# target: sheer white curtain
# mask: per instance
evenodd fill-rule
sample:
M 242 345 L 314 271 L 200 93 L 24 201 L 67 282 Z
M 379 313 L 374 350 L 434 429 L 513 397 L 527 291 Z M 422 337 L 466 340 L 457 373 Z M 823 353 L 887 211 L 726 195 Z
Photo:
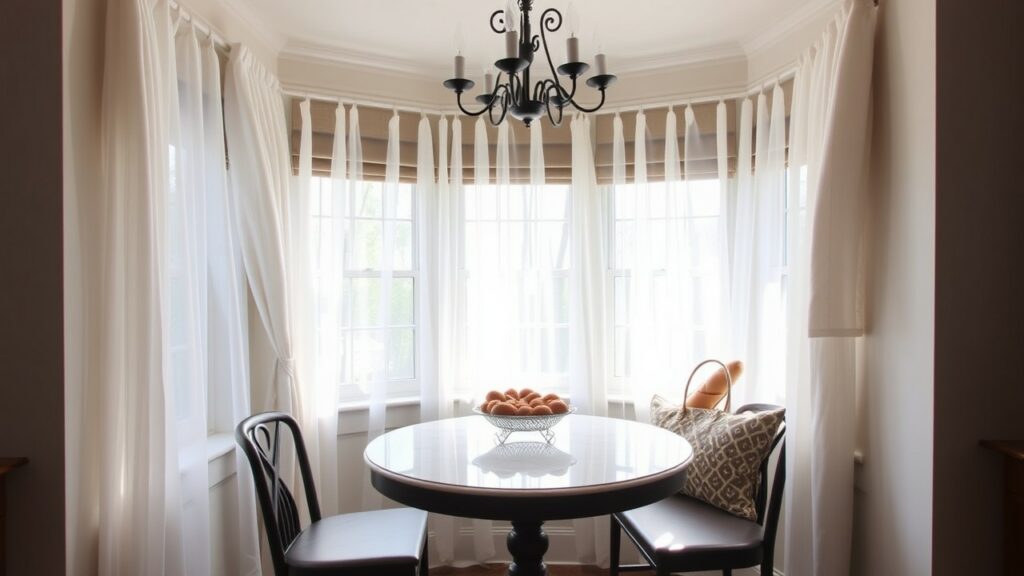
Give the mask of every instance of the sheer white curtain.
M 378 289 L 376 295 L 376 326 L 381 328 L 376 335 L 375 344 L 383 351 L 378 360 L 370 366 L 370 381 L 366 444 L 384 432 L 385 424 L 387 392 L 387 351 L 391 350 L 392 331 L 387 328 L 391 325 L 393 283 L 395 266 L 395 244 L 397 205 L 399 196 L 400 176 L 400 119 L 396 110 L 388 122 L 388 138 L 385 173 L 381 202 L 382 225 L 381 248 L 378 266 L 379 276 Z M 379 508 L 383 505 L 383 498 L 370 484 L 369 469 L 364 467 L 362 501 L 364 510 Z
M 417 214 L 419 260 L 416 265 L 419 282 L 416 307 L 420 312 L 417 333 L 417 348 L 420 358 L 418 371 L 421 403 L 421 422 L 437 418 L 443 403 L 446 411 L 450 406 L 447 393 L 438 379 L 439 367 L 438 333 L 439 291 L 439 207 L 439 187 L 435 181 L 435 169 L 433 137 L 429 119 L 423 114 L 418 125 L 417 154 L 417 175 L 415 191 Z M 447 134 L 439 136 L 441 146 L 446 147 Z M 440 154 L 446 163 L 447 150 Z M 447 181 L 446 168 L 443 172 Z
M 431 321 L 430 337 L 435 341 L 428 348 L 435 356 L 431 378 L 421 383 L 421 422 L 455 416 L 457 372 L 455 368 L 456 340 L 459 333 L 458 321 L 460 274 L 460 245 L 461 213 L 458 200 L 449 177 L 449 121 L 443 115 L 438 121 L 438 148 L 436 185 L 433 179 L 432 144 L 428 125 L 420 124 L 419 157 L 417 183 L 419 203 L 421 249 L 420 270 L 431 274 L 428 283 L 430 297 L 421 294 L 421 310 L 427 310 Z M 424 160 L 429 157 L 431 161 L 429 172 L 424 165 Z M 461 146 L 461 138 L 453 134 L 457 146 Z M 438 551 L 448 550 L 447 545 Z M 457 121 L 457 130 L 462 130 Z
M 320 437 L 313 398 L 309 394 L 311 363 L 307 361 L 310 349 L 309 334 L 308 288 L 311 262 L 300 249 L 308 240 L 305 221 L 298 227 L 298 216 L 291 213 L 298 205 L 309 209 L 308 188 L 291 185 L 290 167 L 283 101 L 278 80 L 260 64 L 245 46 L 236 44 L 232 48 L 225 81 L 225 129 L 231 157 L 231 200 L 238 226 L 240 247 L 250 291 L 275 357 L 272 382 L 252 382 L 256 410 L 274 409 L 289 413 L 300 423 L 314 478 L 320 479 Z M 285 451 L 281 463 L 298 500 L 305 498 L 293 451 Z M 297 371 L 296 349 L 304 360 L 301 373 Z M 308 511 L 299 506 L 302 521 L 308 522 Z
M 721 327 L 728 310 L 728 281 L 726 233 L 727 190 L 722 184 L 723 159 L 719 157 L 719 140 L 725 140 L 725 107 L 716 109 L 716 130 L 711 137 L 702 133 L 692 107 L 684 108 L 684 129 L 683 150 L 680 154 L 677 114 L 669 108 L 665 124 L 664 180 L 648 181 L 647 116 L 642 110 L 636 114 L 634 183 L 627 183 L 623 122 L 617 115 L 613 124 L 613 175 L 616 216 L 617 268 L 629 271 L 616 299 L 627 311 L 629 384 L 638 420 L 648 419 L 651 396 L 656 393 L 681 398 L 686 377 L 701 359 L 722 355 L 727 331 Z
M 607 416 L 607 390 L 606 379 L 610 369 L 605 329 L 606 316 L 605 275 L 607 267 L 606 215 L 603 195 L 597 185 L 589 116 L 575 115 L 571 121 L 572 152 L 571 223 L 571 259 L 573 263 L 569 280 L 570 307 L 569 314 L 569 390 L 572 403 L 581 413 Z M 582 519 L 573 521 L 578 558 L 581 563 L 608 566 L 609 523 L 607 517 L 594 519 Z M 608 463 L 594 461 L 583 465 L 601 467 Z
M 278 409 L 297 415 L 298 404 L 293 346 L 288 262 L 290 258 L 288 242 L 290 222 L 289 209 L 289 163 L 283 103 L 277 79 L 260 64 L 245 45 L 234 45 L 232 49 L 225 81 L 225 122 L 228 147 L 231 151 L 231 188 L 239 229 L 241 250 L 251 293 L 275 354 L 274 377 L 265 390 L 254 390 L 259 410 Z
M 208 304 L 208 386 L 211 391 L 211 428 L 217 432 L 230 433 L 235 424 L 250 414 L 250 376 L 249 372 L 247 298 L 243 263 L 228 190 L 221 88 L 220 60 L 213 42 L 209 38 L 201 40 L 203 79 L 202 105 L 204 120 L 205 189 L 209 285 Z M 242 473 L 235 476 L 238 488 L 235 503 L 237 532 L 228 535 L 228 550 L 236 550 L 239 574 L 249 576 L 261 574 L 259 542 L 254 486 L 251 475 Z M 241 450 L 235 450 L 236 470 L 246 470 L 248 463 Z
M 750 402 L 784 403 L 785 317 L 784 275 L 786 271 L 786 115 L 783 90 L 777 83 L 772 90 L 770 108 L 767 95 L 763 92 L 757 96 L 756 143 L 751 136 L 754 124 L 753 104 L 748 97 L 740 103 L 739 166 L 734 243 L 734 262 L 731 280 L 733 352 L 746 364 L 743 381 L 734 391 L 734 406 Z
M 793 575 L 849 573 L 853 518 L 853 460 L 855 425 L 856 340 L 864 331 L 862 299 L 865 269 L 862 250 L 865 231 L 873 44 L 876 10 L 870 0 L 849 0 L 818 43 L 802 57 L 795 85 L 791 138 L 789 204 L 801 207 L 802 218 L 790 215 L 791 238 L 789 257 L 803 274 L 792 279 L 788 343 L 788 468 L 786 542 L 786 572 Z
M 194 30 L 189 23 L 180 22 L 171 47 L 173 60 L 167 63 L 170 107 L 168 115 L 172 149 L 166 240 L 167 259 L 166 282 L 167 290 L 164 353 L 169 362 L 172 389 L 176 391 L 177 448 L 181 477 L 182 514 L 181 518 L 182 557 L 185 573 L 205 574 L 210 571 L 209 528 L 209 485 L 206 446 L 207 433 L 208 299 L 206 168 L 203 74 L 199 43 Z
M 433 396 L 424 396 L 421 400 L 421 417 L 424 421 L 456 416 L 456 403 L 465 393 L 467 368 L 464 362 L 465 322 L 464 248 L 462 130 L 461 120 L 456 116 L 451 123 L 451 156 L 449 173 L 448 146 L 449 125 L 447 118 L 441 117 L 438 122 L 438 170 L 436 210 L 437 218 L 436 286 L 437 326 L 438 344 L 436 348 L 438 376 Z M 431 557 L 438 563 L 449 564 L 456 560 L 456 547 L 462 525 L 469 522 L 474 528 L 472 554 L 477 561 L 482 562 L 492 558 L 495 552 L 490 532 L 491 523 L 484 521 L 467 521 L 447 516 L 430 514 L 430 530 L 434 537 L 434 549 Z
M 78 534 L 98 542 L 98 572 L 112 575 L 173 572 L 182 574 L 180 538 L 180 498 L 176 473 L 174 397 L 167 388 L 161 308 L 167 298 L 161 286 L 166 257 L 162 255 L 170 173 L 168 150 L 171 144 L 167 117 L 170 104 L 166 72 L 169 21 L 167 11 L 144 0 L 111 1 L 107 11 L 103 104 L 104 181 L 101 202 L 106 208 L 104 227 L 108 231 L 102 245 L 102 266 L 97 280 L 100 294 L 95 333 L 99 344 L 95 380 L 86 385 L 97 398 L 97 415 L 86 415 L 81 434 L 98 434 L 95 458 L 82 458 L 83 467 L 96 462 L 96 470 L 84 469 L 82 475 L 98 475 L 98 494 L 80 494 L 79 499 L 97 501 L 98 534 Z M 93 573 L 97 566 L 79 566 L 78 573 Z
M 70 550 L 95 550 L 70 561 L 71 574 L 210 574 L 210 526 L 207 434 L 223 423 L 223 415 L 248 412 L 245 400 L 236 401 L 244 388 L 246 342 L 241 313 L 240 273 L 225 192 L 226 171 L 220 108 L 219 63 L 212 44 L 174 14 L 166 1 L 118 0 L 108 5 L 102 115 L 104 160 L 101 198 L 104 236 L 95 255 L 101 266 L 82 269 L 82 283 L 96 288 L 84 303 L 97 311 L 82 326 L 90 341 L 83 383 L 96 402 L 85 405 L 77 434 L 88 453 L 76 460 L 76 485 L 69 487 L 69 508 L 95 502 L 93 521 L 69 528 Z M 240 567 L 246 574 L 259 573 L 252 486 L 240 480 L 238 512 Z M 209 414 L 208 398 L 229 398 L 225 411 Z
M 344 267 L 344 219 L 336 216 L 334 210 L 343 210 L 346 183 L 345 150 L 345 110 L 340 104 L 336 111 L 334 148 L 343 160 L 332 160 L 332 175 L 325 185 L 315 186 L 312 173 L 312 135 L 310 101 L 300 103 L 301 132 L 298 176 L 290 194 L 292 266 L 295 271 L 293 316 L 295 320 L 297 366 L 302 367 L 299 382 L 303 387 L 300 397 L 310 399 L 303 403 L 301 420 L 306 426 L 304 436 L 316 435 L 315 443 L 307 442 L 308 450 L 315 450 L 318 467 L 314 469 L 322 514 L 336 514 L 339 510 L 337 463 L 337 413 L 340 370 L 338 354 L 341 325 L 340 303 L 343 291 Z M 318 215 L 311 227 L 309 220 L 311 214 Z
M 632 187 L 625 184 L 624 134 L 621 119 L 617 113 L 614 123 L 614 137 L 616 195 L 623 195 L 622 204 L 631 207 L 632 246 L 621 254 L 628 262 L 617 262 L 616 267 L 629 268 L 628 295 L 630 386 L 637 420 L 644 422 L 648 421 L 650 400 L 655 391 L 665 386 L 659 380 L 660 359 L 656 349 L 658 340 L 655 332 L 657 313 L 653 295 L 655 268 L 652 251 L 656 242 L 653 236 L 652 191 L 647 179 L 646 116 L 641 109 L 636 115 L 634 138 L 634 179 Z

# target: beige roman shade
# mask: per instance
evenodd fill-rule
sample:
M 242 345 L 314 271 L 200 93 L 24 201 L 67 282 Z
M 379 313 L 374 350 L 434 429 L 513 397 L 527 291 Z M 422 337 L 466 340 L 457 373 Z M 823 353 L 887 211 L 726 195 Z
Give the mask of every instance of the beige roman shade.
M 364 177 L 369 180 L 384 180 L 389 120 L 394 112 L 387 109 L 360 106 L 359 111 L 364 163 Z M 717 102 L 706 102 L 692 105 L 701 140 L 689 151 L 692 155 L 688 177 L 717 178 Z M 547 182 L 554 184 L 571 182 L 571 118 L 567 114 L 560 127 L 552 127 L 545 119 L 542 124 Z M 313 170 L 315 175 L 329 176 L 333 145 L 336 102 L 311 100 L 311 115 L 313 134 Z M 645 108 L 648 169 L 648 179 L 653 182 L 664 178 L 665 124 L 668 109 L 664 107 Z M 614 113 L 592 115 L 597 176 L 599 184 L 612 183 Z M 401 181 L 414 182 L 416 178 L 417 143 L 420 114 L 399 111 Z M 528 182 L 530 131 L 519 121 L 510 122 L 510 161 L 512 182 Z M 461 116 L 464 177 L 466 184 L 474 180 L 474 141 L 476 118 Z M 738 142 L 736 136 L 739 119 L 739 101 L 727 99 L 728 119 L 728 158 L 730 175 L 735 174 Z M 627 181 L 633 178 L 636 111 L 621 112 L 625 144 Z M 301 127 L 298 97 L 291 100 L 291 152 L 293 169 L 297 172 Z M 685 106 L 675 106 L 682 174 L 685 160 Z M 494 178 L 497 129 L 485 120 L 491 157 L 491 178 Z M 437 115 L 427 115 L 431 122 L 435 158 L 437 158 Z M 787 111 L 791 106 L 792 80 L 783 84 Z M 771 91 L 767 95 L 770 110 Z M 756 98 L 754 107 L 756 127 Z

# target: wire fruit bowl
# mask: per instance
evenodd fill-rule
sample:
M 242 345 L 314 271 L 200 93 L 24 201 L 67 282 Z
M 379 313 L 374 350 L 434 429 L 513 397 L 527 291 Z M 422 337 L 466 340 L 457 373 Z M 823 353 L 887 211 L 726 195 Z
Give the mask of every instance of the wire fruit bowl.
M 567 412 L 547 415 L 497 415 L 486 413 L 478 407 L 473 408 L 473 412 L 484 417 L 490 424 L 499 429 L 495 436 L 500 444 L 504 444 L 508 437 L 514 432 L 539 432 L 550 445 L 555 435 L 550 429 L 556 425 L 565 417 L 576 412 L 576 407 L 570 406 Z

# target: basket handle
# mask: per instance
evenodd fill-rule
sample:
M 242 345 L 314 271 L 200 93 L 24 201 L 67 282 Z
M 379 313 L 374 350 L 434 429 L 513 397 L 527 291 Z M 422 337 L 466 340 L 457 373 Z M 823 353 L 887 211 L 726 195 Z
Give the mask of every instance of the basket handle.
M 682 414 L 685 414 L 688 409 L 686 403 L 686 399 L 689 395 L 689 389 L 693 378 L 700 369 L 705 365 L 710 363 L 719 365 L 726 375 L 727 382 L 726 401 L 725 412 L 731 412 L 731 389 L 733 384 L 731 374 L 727 366 L 722 362 L 716 359 L 708 359 L 699 363 L 693 370 L 688 378 L 684 392 L 684 398 Z

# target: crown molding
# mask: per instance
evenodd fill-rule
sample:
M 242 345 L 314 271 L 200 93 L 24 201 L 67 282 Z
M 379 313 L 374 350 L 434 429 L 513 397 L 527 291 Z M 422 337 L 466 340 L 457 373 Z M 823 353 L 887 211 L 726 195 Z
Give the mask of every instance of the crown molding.
M 445 72 L 442 66 L 426 67 L 411 61 L 407 58 L 397 55 L 379 52 L 368 52 L 341 45 L 329 45 L 306 41 L 289 41 L 280 51 L 279 58 L 296 59 L 329 64 L 342 65 L 347 68 L 372 70 L 376 72 L 388 72 L 401 75 L 435 79 Z
M 242 0 L 221 0 L 221 4 L 226 8 L 231 17 L 235 18 L 261 42 L 265 44 L 276 54 L 280 55 L 287 43 L 287 38 L 276 29 L 270 22 L 253 10 L 249 2 Z
M 427 80 L 436 80 L 448 72 L 448 68 L 442 66 L 426 67 L 403 57 L 385 53 L 371 53 L 345 46 L 328 45 L 304 41 L 289 41 L 280 51 L 279 58 L 315 62 L 342 66 L 349 69 L 388 73 L 417 77 Z M 618 75 L 622 76 L 635 73 L 660 72 L 696 65 L 705 65 L 746 59 L 746 55 L 740 43 L 728 43 L 722 45 L 635 57 L 616 62 L 615 68 Z
M 660 72 L 697 65 L 716 64 L 729 61 L 746 60 L 746 55 L 740 43 L 726 43 L 713 46 L 680 50 L 673 52 L 654 54 L 626 59 L 621 65 L 615 65 L 621 75 L 648 72 Z
M 792 33 L 799 30 L 829 14 L 836 12 L 841 5 L 843 0 L 812 0 L 797 10 L 789 14 L 784 18 L 766 29 L 741 42 L 742 49 L 748 58 L 752 55 L 756 54 L 769 48 L 782 40 Z

